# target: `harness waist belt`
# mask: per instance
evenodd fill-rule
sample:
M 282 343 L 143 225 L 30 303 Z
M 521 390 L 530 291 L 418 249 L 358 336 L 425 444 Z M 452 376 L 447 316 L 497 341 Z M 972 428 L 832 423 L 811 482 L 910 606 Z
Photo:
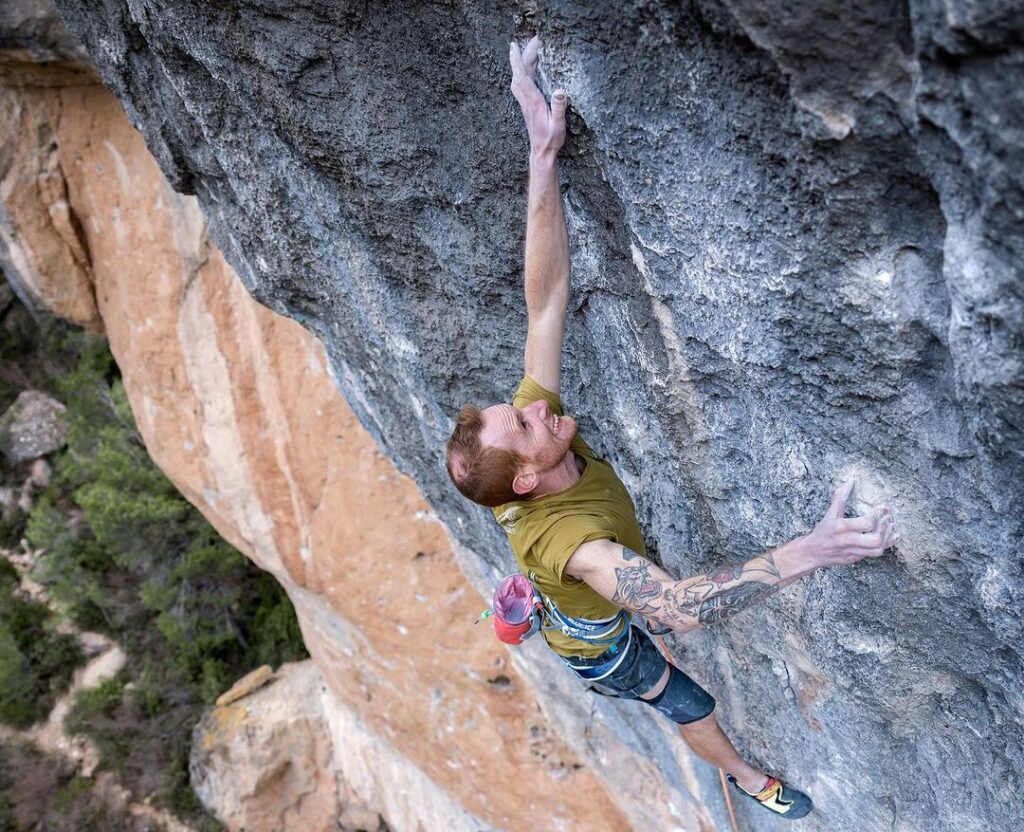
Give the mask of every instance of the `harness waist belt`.
M 624 610 L 609 618 L 597 620 L 574 618 L 561 612 L 549 597 L 544 597 L 545 606 L 552 624 L 545 629 L 557 629 L 566 636 L 593 644 L 604 644 L 613 645 L 621 639 L 623 626 L 628 632 L 630 618 L 630 614 Z
M 632 627 L 627 625 L 626 630 L 616 639 L 616 643 L 607 651 L 613 654 L 608 660 L 597 665 L 584 665 L 574 664 L 570 657 L 562 657 L 564 663 L 582 678 L 591 681 L 598 681 L 614 672 L 619 666 L 628 653 L 632 638 Z

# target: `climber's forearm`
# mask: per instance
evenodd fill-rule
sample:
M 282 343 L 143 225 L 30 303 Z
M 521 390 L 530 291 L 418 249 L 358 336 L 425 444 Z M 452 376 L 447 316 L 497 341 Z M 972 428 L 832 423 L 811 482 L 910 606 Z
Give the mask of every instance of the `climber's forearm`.
M 798 539 L 744 562 L 708 573 L 677 580 L 643 556 L 610 541 L 595 541 L 580 547 L 570 560 L 565 571 L 585 581 L 598 592 L 619 605 L 680 632 L 686 632 L 708 624 L 729 620 L 750 607 L 762 601 L 815 567 L 803 539 Z
M 547 317 L 563 318 L 569 297 L 570 269 L 569 245 L 558 180 L 556 152 L 531 153 L 525 250 L 525 291 L 528 314 L 531 322 Z
M 650 562 L 634 555 L 634 563 L 617 570 L 615 593 L 612 600 L 637 611 L 643 615 L 681 632 L 687 632 L 702 626 L 729 620 L 745 610 L 765 600 L 782 588 L 809 571 L 799 549 L 799 541 L 795 541 L 741 563 L 676 581 L 655 580 L 649 583 L 644 577 Z
M 585 582 L 601 595 L 624 607 L 681 632 L 689 631 L 706 624 L 728 620 L 815 569 L 853 564 L 866 558 L 877 558 L 899 540 L 890 507 L 881 506 L 859 517 L 844 518 L 846 506 L 854 484 L 848 481 L 837 488 L 828 511 L 809 533 L 743 563 L 677 581 L 646 558 L 609 540 L 588 541 L 577 548 L 565 566 L 566 574 Z

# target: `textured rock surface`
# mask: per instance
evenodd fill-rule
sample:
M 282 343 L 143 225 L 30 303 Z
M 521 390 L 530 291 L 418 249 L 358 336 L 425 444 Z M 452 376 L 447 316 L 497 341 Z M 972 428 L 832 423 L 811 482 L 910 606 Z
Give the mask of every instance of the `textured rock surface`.
M 287 829 L 326 832 L 338 829 L 334 821 L 338 813 L 338 789 L 331 763 L 332 745 L 321 702 L 322 679 L 312 662 L 283 666 L 269 685 L 251 691 L 230 702 L 218 704 L 195 729 L 190 764 L 191 782 L 198 797 L 232 832 Z
M 0 452 L 11 462 L 22 462 L 39 458 L 60 448 L 64 443 L 67 433 L 67 425 L 63 418 L 65 406 L 42 392 L 29 390 L 21 393 L 16 400 L 0 418 Z
M 38 74 L 38 65 L 53 62 L 73 62 L 89 66 L 88 55 L 78 40 L 70 34 L 54 11 L 52 0 L 6 0 L 0 7 L 0 48 L 6 53 L 0 63 L 11 60 L 16 54 L 35 66 Z
M 822 810 L 808 829 L 983 829 L 1020 827 L 1021 686 L 1022 171 L 1021 3 L 912 1 L 906 4 L 659 3 L 343 4 L 299 0 L 283 14 L 270 6 L 109 0 L 101 4 L 59 0 L 59 6 L 140 128 L 174 187 L 197 193 L 217 239 L 251 292 L 321 336 L 344 394 L 383 448 L 420 483 L 440 515 L 493 575 L 509 567 L 508 549 L 486 514 L 459 501 L 444 479 L 439 452 L 453 413 L 463 401 L 503 399 L 517 380 L 524 323 L 519 284 L 524 146 L 503 63 L 509 37 L 539 30 L 547 40 L 546 68 L 575 102 L 564 172 L 575 267 L 565 395 L 590 439 L 611 456 L 634 493 L 653 549 L 670 569 L 685 572 L 750 554 L 808 527 L 840 476 L 857 475 L 861 505 L 886 499 L 898 508 L 904 539 L 897 557 L 815 577 L 735 625 L 687 639 L 685 661 L 722 699 L 721 714 L 751 753 L 808 785 Z M 879 797 L 866 807 L 845 801 L 850 783 Z
M 47 94 L 43 89 L 96 84 L 97 79 L 82 50 L 64 28 L 48 3 L 19 1 L 0 6 L 0 212 L 0 266 L 23 303 L 36 313 L 45 309 L 97 332 L 101 329 L 92 286 L 91 268 L 80 225 L 69 206 L 64 174 L 60 166 L 53 126 L 61 120 L 61 96 Z
M 193 782 L 199 797 L 234 832 L 361 830 L 375 832 L 386 823 L 392 829 L 449 829 L 455 832 L 476 832 L 489 827 L 465 813 L 388 742 L 365 731 L 360 716 L 332 699 L 315 664 L 310 661 L 281 667 L 268 684 L 234 701 L 214 708 L 195 729 L 191 761 Z
M 646 715 L 626 722 L 614 707 L 581 701 L 566 671 L 534 644 L 519 662 L 473 622 L 485 602 L 459 571 L 451 541 L 413 485 L 381 455 L 337 392 L 322 347 L 302 327 L 255 304 L 210 241 L 195 200 L 172 193 L 114 97 L 100 87 L 23 87 L 8 93 L 56 154 L 71 214 L 77 218 L 95 287 L 90 284 L 148 450 L 174 481 L 240 549 L 281 580 L 295 602 L 307 643 L 329 688 L 323 706 L 333 740 L 331 764 L 339 782 L 343 821 L 357 826 L 356 808 L 383 813 L 394 829 L 510 829 L 529 811 L 559 829 L 710 829 L 724 816 L 713 771 L 696 767 L 671 729 Z M 59 281 L 62 271 L 45 261 L 28 264 L 37 272 Z M 38 208 L 23 201 L 6 206 L 13 220 Z

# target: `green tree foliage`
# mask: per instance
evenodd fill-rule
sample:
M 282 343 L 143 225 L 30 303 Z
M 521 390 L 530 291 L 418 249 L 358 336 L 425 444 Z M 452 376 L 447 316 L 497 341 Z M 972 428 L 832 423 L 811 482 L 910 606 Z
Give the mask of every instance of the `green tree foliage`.
M 19 583 L 17 572 L 6 558 L 0 558 L 0 721 L 15 727 L 24 728 L 46 717 L 58 697 L 68 688 L 74 669 L 84 660 L 77 641 L 73 636 L 56 632 L 54 618 L 44 605 L 23 597 L 16 591 Z
M 0 514 L 0 547 L 9 548 L 17 547 L 24 533 L 28 517 L 19 508 L 15 507 L 5 514 Z

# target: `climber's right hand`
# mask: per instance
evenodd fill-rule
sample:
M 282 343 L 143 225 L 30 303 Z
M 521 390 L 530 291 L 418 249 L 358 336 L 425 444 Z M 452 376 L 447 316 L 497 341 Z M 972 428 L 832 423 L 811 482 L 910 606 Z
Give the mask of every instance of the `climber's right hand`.
M 851 564 L 867 557 L 878 557 L 899 540 L 891 508 L 887 506 L 881 506 L 862 516 L 850 518 L 843 517 L 854 483 L 850 481 L 839 486 L 835 491 L 828 511 L 810 533 L 798 541 L 809 560 L 808 567 L 813 568 Z
M 564 90 L 555 90 L 550 107 L 534 80 L 541 39 L 535 35 L 521 51 L 515 42 L 510 43 L 510 63 L 512 72 L 511 91 L 520 105 L 529 136 L 532 156 L 540 158 L 554 157 L 564 144 L 566 130 L 565 115 L 568 99 Z

